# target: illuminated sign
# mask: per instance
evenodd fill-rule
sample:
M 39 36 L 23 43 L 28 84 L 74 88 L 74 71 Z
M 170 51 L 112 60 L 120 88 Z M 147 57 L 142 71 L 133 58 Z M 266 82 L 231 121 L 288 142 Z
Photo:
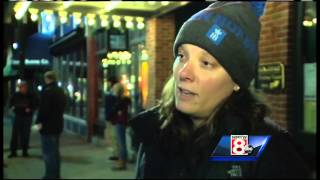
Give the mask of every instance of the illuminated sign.
M 257 84 L 256 84 L 258 89 L 261 89 L 265 91 L 275 91 L 284 89 L 285 85 L 284 65 L 281 63 L 268 63 L 264 64 L 260 64 L 259 66 L 258 73 Z
M 140 86 L 142 94 L 142 104 L 144 108 L 147 106 L 148 95 L 149 89 L 149 66 L 148 62 L 142 62 L 141 66 L 140 67 L 141 71 L 140 72 L 139 83 L 140 81 Z
M 130 52 L 126 51 L 112 51 L 107 54 L 107 58 L 105 58 L 101 60 L 103 68 L 107 68 L 110 65 L 129 65 L 133 62 L 131 60 L 132 54 Z
M 25 65 L 50 65 L 50 63 L 48 59 L 25 59 Z M 20 65 L 20 60 L 13 60 L 12 63 L 12 65 Z
M 42 34 L 53 35 L 55 31 L 55 17 L 53 13 L 49 13 L 44 11 L 45 12 L 41 12 L 41 32 Z

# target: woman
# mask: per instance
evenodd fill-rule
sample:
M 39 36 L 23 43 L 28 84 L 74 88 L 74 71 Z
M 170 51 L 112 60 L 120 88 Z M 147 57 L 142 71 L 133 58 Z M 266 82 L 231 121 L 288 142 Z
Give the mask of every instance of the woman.
M 174 47 L 175 61 L 173 67 L 173 74 L 163 89 L 162 98 L 159 105 L 138 115 L 129 122 L 141 142 L 137 170 L 137 178 L 245 178 L 308 177 L 308 172 L 287 132 L 283 130 L 266 118 L 268 110 L 266 106 L 255 99 L 248 89 L 250 82 L 254 77 L 257 70 L 258 60 L 258 42 L 260 30 L 259 17 L 262 13 L 264 4 L 251 4 L 247 2 L 216 2 L 205 9 L 195 14 L 183 24 L 175 40 Z M 238 161 L 223 162 L 208 160 L 222 136 L 231 134 L 248 135 L 268 135 L 272 136 L 263 153 L 257 161 L 249 162 Z

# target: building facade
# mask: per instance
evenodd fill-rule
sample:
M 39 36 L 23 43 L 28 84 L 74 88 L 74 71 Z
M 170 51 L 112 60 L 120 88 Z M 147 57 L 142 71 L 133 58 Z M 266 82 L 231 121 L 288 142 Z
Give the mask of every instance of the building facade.
M 172 72 L 173 56 L 173 44 L 176 35 L 183 22 L 196 12 L 208 6 L 211 2 L 186 2 L 188 3 L 165 9 L 164 5 L 159 5 L 159 10 L 153 10 L 160 13 L 155 14 L 145 13 L 142 19 L 136 21 L 136 26 L 130 29 L 127 25 L 128 20 L 113 18 L 109 17 L 108 25 L 103 25 L 104 19 L 100 17 L 93 26 L 90 22 L 89 16 L 82 19 L 81 23 L 75 23 L 78 17 L 74 16 L 67 23 L 58 25 L 53 37 L 53 42 L 50 46 L 50 52 L 53 56 L 52 67 L 58 72 L 60 79 L 59 85 L 64 88 L 68 97 L 68 108 L 65 115 L 65 130 L 80 134 L 90 142 L 93 136 L 103 136 L 104 122 L 104 96 L 108 88 L 107 79 L 112 76 L 120 77 L 126 88 L 133 105 L 131 110 L 132 116 L 141 111 L 156 105 L 161 96 L 162 88 Z M 308 157 L 312 165 L 315 166 L 316 108 L 316 21 L 316 2 L 267 2 L 264 14 L 261 18 L 261 32 L 259 48 L 260 62 L 257 76 L 249 88 L 267 104 L 271 110 L 270 117 L 282 126 L 290 131 L 295 137 L 303 142 L 304 151 L 308 153 Z M 114 13 L 126 12 L 120 9 Z M 149 3 L 151 9 L 154 6 Z

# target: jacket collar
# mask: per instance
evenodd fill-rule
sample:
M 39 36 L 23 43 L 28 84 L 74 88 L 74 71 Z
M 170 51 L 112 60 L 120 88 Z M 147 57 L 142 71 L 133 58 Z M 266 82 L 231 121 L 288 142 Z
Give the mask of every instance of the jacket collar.
M 129 121 L 129 124 L 141 139 L 142 141 L 147 142 L 151 142 L 155 139 L 154 138 L 160 127 L 159 114 L 158 112 L 159 108 L 157 105 L 156 107 L 152 108 L 137 115 L 136 117 Z M 216 127 L 214 127 L 214 133 L 211 135 L 214 137 L 220 137 L 221 135 L 242 134 L 249 134 L 250 130 L 250 123 L 242 118 L 234 114 L 230 113 L 226 113 L 225 115 L 220 121 Z
M 217 132 L 221 135 L 241 134 L 248 134 L 250 131 L 250 122 L 232 113 L 226 113 L 224 117 L 223 117 L 215 128 Z

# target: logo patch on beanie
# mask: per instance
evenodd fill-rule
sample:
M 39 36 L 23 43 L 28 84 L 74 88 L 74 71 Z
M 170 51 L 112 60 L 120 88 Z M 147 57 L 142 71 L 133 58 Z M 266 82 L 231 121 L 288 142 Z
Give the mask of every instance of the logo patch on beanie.
M 207 37 L 216 45 L 220 45 L 227 33 L 221 28 L 218 25 L 214 24 L 209 30 L 207 33 Z

